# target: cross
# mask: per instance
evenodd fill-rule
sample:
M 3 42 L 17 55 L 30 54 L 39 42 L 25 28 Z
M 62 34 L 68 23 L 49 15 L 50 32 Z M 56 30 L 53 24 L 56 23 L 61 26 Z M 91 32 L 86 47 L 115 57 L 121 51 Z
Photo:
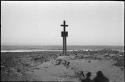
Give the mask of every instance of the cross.
M 67 27 L 69 26 L 65 24 L 65 20 L 63 21 L 63 25 L 60 26 L 64 27 L 64 33 L 65 31 L 65 27 Z

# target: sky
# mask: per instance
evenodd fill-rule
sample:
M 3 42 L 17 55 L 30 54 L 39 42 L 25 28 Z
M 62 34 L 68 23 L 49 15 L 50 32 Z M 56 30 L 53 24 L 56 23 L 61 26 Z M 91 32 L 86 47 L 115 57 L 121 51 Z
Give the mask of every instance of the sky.
M 61 31 L 63 31 L 63 27 L 59 25 L 63 24 L 63 20 L 66 20 L 66 24 L 70 26 L 66 27 L 66 31 L 68 31 L 67 44 L 70 45 L 124 45 L 124 2 L 120 1 L 91 1 L 20 1 L 1 1 L 1 45 L 62 45 L 63 41 L 61 35 Z

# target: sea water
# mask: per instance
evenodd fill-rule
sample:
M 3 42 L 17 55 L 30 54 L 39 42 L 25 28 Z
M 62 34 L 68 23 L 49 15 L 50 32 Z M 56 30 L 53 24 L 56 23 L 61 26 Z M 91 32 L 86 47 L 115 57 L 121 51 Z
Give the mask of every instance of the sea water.
M 22 46 L 1 46 L 1 52 L 30 52 L 45 51 L 62 51 L 63 50 L 62 46 L 48 46 L 50 45 L 46 46 L 24 46 L 20 45 Z M 88 46 L 74 45 L 76 46 L 73 45 L 71 46 L 67 46 L 67 51 L 73 51 L 77 50 L 75 51 L 80 50 L 94 50 L 107 49 L 111 49 L 115 50 L 124 51 L 124 46 L 94 46 L 88 45 Z

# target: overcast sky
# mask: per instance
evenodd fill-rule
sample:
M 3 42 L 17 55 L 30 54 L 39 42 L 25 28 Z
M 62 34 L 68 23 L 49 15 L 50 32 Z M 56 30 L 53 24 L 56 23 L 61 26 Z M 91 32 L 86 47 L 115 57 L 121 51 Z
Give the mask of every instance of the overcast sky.
M 61 32 L 64 28 L 60 26 L 63 22 L 63 20 L 66 20 L 66 24 L 70 25 L 66 29 L 68 32 L 67 44 L 70 45 L 124 45 L 124 2 L 116 1 L 112 2 L 108 1 L 109 2 L 102 2 L 104 1 L 99 2 L 93 1 L 95 2 L 87 1 L 58 1 L 60 2 L 54 1 L 48 1 L 50 2 L 42 1 L 32 1 L 34 2 L 28 1 L 2 1 L 1 4 L 1 44 L 4 45 L 62 45 L 62 41 Z

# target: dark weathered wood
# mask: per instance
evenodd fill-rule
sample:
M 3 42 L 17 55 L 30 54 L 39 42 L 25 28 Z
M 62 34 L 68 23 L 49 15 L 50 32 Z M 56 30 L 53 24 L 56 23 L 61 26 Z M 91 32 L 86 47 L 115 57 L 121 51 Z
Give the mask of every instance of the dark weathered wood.
M 64 27 L 64 29 L 61 33 L 61 35 L 63 38 L 63 54 L 66 55 L 66 49 L 67 51 L 66 42 L 66 37 L 68 36 L 68 32 L 67 32 L 65 27 L 68 27 L 68 24 L 67 26 L 65 21 L 66 20 L 64 20 L 62 25 L 60 26 Z
M 62 25 L 60 26 L 64 27 L 64 33 L 66 31 L 65 28 L 66 27 L 68 27 L 68 25 L 66 25 L 65 20 L 64 20 Z

